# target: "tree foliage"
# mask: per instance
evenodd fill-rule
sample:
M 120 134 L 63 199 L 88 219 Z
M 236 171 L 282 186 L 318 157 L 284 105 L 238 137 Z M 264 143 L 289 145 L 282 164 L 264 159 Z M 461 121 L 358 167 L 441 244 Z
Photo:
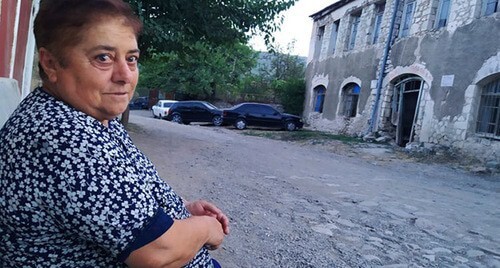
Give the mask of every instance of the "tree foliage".
M 143 96 L 150 89 L 156 88 L 175 93 L 183 93 L 186 97 L 199 98 L 214 98 L 221 94 L 232 95 L 242 88 L 243 79 L 250 69 L 253 58 L 249 48 L 240 44 L 246 44 L 252 34 L 262 33 L 267 44 L 271 44 L 274 40 L 272 33 L 278 29 L 282 20 L 280 13 L 293 5 L 298 0 L 194 0 L 190 1 L 180 0 L 126 0 L 143 21 L 144 29 L 139 41 L 142 56 L 141 73 L 138 90 Z M 122 120 L 125 125 L 128 120 Z
M 191 1 L 169 0 L 127 0 L 140 17 L 144 24 L 144 31 L 139 41 L 139 45 L 142 52 L 141 77 L 138 89 L 139 93 L 145 93 L 145 88 L 157 88 L 165 91 L 185 94 L 193 97 L 212 98 L 224 91 L 228 98 L 243 90 L 255 57 L 245 45 L 252 34 L 263 34 L 266 41 L 270 47 L 273 41 L 272 33 L 279 28 L 280 14 L 285 10 L 291 7 L 297 0 L 198 0 Z
M 246 43 L 252 34 L 262 33 L 267 43 L 273 43 L 272 33 L 280 27 L 278 22 L 282 21 L 281 12 L 291 7 L 298 0 L 193 0 L 189 1 L 181 0 L 127 0 L 143 21 L 144 25 L 144 31 L 139 41 L 141 50 L 145 52 L 155 51 L 164 52 L 183 49 L 190 44 L 200 42 L 218 46 L 237 43 Z
M 223 98 L 238 91 L 243 77 L 249 73 L 251 69 L 255 64 L 255 54 L 250 48 L 244 45 L 240 44 L 213 47 L 205 43 L 197 42 L 181 52 L 177 51 L 158 53 L 153 53 L 145 62 L 141 64 L 141 75 L 138 87 L 139 91 L 146 88 L 158 88 L 169 93 L 173 93 L 180 99 L 210 99 Z
M 273 52 L 262 57 L 260 69 L 258 68 L 257 74 L 252 76 L 252 81 L 245 85 L 258 85 L 258 92 L 259 96 L 269 96 L 266 102 L 277 102 L 283 105 L 284 111 L 295 114 L 302 114 L 305 90 L 305 82 L 304 78 L 305 72 L 305 65 L 304 60 L 295 55 L 291 55 L 295 42 L 291 42 L 284 48 L 277 46 Z
M 286 80 L 279 80 L 273 84 L 273 88 L 277 95 L 279 101 L 283 106 L 284 111 L 292 114 L 301 115 L 303 111 L 305 98 L 305 88 L 306 86 L 304 78 L 291 78 Z

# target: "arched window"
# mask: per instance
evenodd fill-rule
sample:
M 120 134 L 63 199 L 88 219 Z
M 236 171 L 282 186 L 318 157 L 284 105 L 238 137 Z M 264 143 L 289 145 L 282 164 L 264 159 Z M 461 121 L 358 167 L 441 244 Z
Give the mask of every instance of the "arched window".
M 500 78 L 485 85 L 482 90 L 480 104 L 478 114 L 476 132 L 482 135 L 495 138 L 500 139 Z
M 360 90 L 360 86 L 354 83 L 349 83 L 351 84 L 346 85 L 343 90 L 342 93 L 342 104 L 341 115 L 342 115 L 346 117 L 355 117 L 357 112 L 357 107 L 359 96 Z
M 323 112 L 323 108 L 326 90 L 324 86 L 319 86 L 314 89 L 315 93 L 315 98 L 314 111 L 317 112 L 321 113 Z

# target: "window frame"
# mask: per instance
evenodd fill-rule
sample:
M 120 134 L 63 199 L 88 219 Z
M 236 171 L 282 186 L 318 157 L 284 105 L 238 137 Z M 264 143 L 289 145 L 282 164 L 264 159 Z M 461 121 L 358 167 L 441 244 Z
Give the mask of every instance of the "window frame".
M 324 104 L 326 95 L 326 88 L 323 86 L 319 86 L 314 89 L 315 94 L 313 110 L 314 112 L 323 113 Z M 317 103 L 320 102 L 319 104 Z
M 350 33 L 347 46 L 347 50 L 349 50 L 349 51 L 354 49 L 356 45 L 357 34 L 359 29 L 359 25 L 361 21 L 361 13 L 356 13 L 351 15 Z
M 333 22 L 331 26 L 330 47 L 331 54 L 335 54 L 336 48 L 336 44 L 340 27 L 340 20 L 337 20 Z
M 476 118 L 476 127 L 475 131 L 476 135 L 483 137 L 491 138 L 495 139 L 500 140 L 500 78 L 498 78 L 488 83 L 481 88 L 481 92 L 479 98 L 479 103 L 478 112 Z M 489 127 L 493 127 L 491 131 L 489 131 Z
M 318 41 L 322 41 L 324 36 L 325 30 L 325 25 L 321 25 L 323 26 L 318 27 L 317 38 Z
M 322 25 L 318 27 L 316 34 L 316 43 L 314 49 L 315 49 L 314 54 L 314 58 L 319 58 L 321 51 L 323 47 L 323 41 L 326 28 L 326 26 L 324 25 Z
M 373 33 L 372 37 L 371 44 L 375 44 L 377 43 L 380 36 L 381 27 L 383 19 L 383 17 L 385 9 L 385 2 L 377 4 L 375 6 L 376 13 L 375 11 L 375 18 L 373 28 Z
M 500 6 L 499 0 L 482 0 L 482 4 L 481 15 L 484 16 L 489 16 L 495 13 L 499 12 Z M 489 12 L 488 7 L 490 4 L 494 4 L 492 12 Z
M 435 23 L 435 28 L 438 29 L 445 27 L 448 25 L 449 18 L 452 2 L 451 0 L 439 0 Z M 446 12 L 444 23 L 440 23 L 443 21 L 441 18 L 443 14 L 443 12 Z M 447 7 L 445 10 L 444 7 L 445 3 L 448 3 Z
M 416 0 L 406 0 L 403 6 L 403 13 L 400 26 L 398 37 L 402 38 L 405 37 L 409 36 L 411 31 L 411 26 L 413 25 L 413 21 L 416 8 Z M 411 12 L 408 12 L 408 6 L 412 6 Z
M 341 115 L 345 117 L 346 118 L 351 118 L 356 117 L 358 110 L 359 97 L 361 92 L 361 88 L 358 84 L 354 83 L 345 86 L 342 91 L 342 104 Z

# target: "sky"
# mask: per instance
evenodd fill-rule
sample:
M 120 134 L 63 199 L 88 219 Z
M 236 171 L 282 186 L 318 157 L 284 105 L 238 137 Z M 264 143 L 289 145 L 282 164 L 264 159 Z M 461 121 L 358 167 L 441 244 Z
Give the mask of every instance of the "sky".
M 280 31 L 275 33 L 276 42 L 281 48 L 286 48 L 289 43 L 295 40 L 295 44 L 291 54 L 308 57 L 309 45 L 312 30 L 313 20 L 309 16 L 338 1 L 336 0 L 298 0 L 296 4 L 284 13 L 284 20 Z M 265 51 L 267 50 L 262 37 L 255 37 L 250 41 L 250 45 L 257 51 Z

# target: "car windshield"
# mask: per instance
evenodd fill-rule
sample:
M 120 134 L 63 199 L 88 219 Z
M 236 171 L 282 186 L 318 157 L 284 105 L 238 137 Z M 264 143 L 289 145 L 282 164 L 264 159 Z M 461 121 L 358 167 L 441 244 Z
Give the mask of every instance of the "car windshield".
M 171 107 L 173 103 L 169 102 L 165 102 L 167 103 L 163 103 L 163 107 L 166 108 Z

